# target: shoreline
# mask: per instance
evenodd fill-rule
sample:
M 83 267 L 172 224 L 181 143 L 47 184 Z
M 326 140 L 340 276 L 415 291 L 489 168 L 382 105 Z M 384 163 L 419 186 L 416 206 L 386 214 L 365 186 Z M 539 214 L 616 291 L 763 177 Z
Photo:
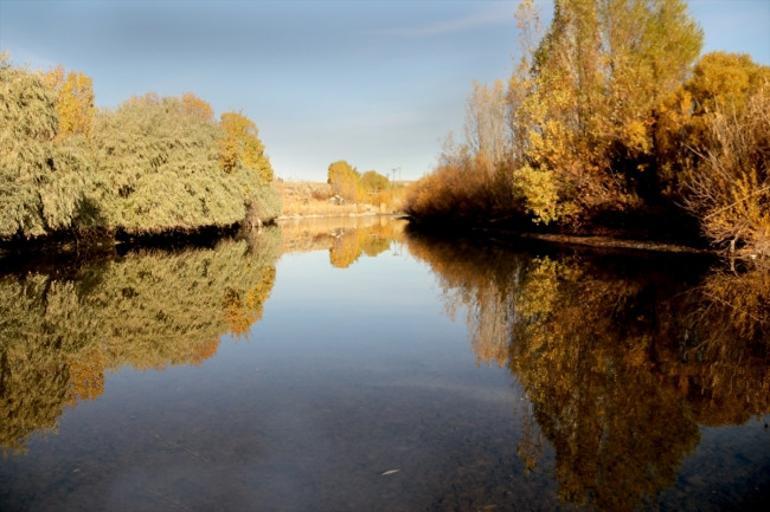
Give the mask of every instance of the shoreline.
M 276 223 L 294 221 L 299 221 L 307 219 L 345 218 L 368 217 L 389 217 L 398 218 L 402 214 L 396 213 L 384 213 L 372 211 L 366 212 L 331 213 L 305 214 L 278 215 L 275 220 Z
M 410 215 L 402 215 L 397 217 L 407 220 L 412 228 L 417 232 L 429 235 L 436 235 L 448 238 L 458 239 L 464 236 L 473 238 L 482 237 L 487 240 L 509 244 L 517 240 L 543 242 L 553 245 L 586 247 L 599 249 L 618 250 L 626 250 L 640 252 L 718 256 L 722 252 L 712 247 L 704 246 L 698 246 L 696 241 L 678 240 L 649 240 L 627 236 L 620 232 L 615 235 L 554 233 L 530 231 L 519 229 L 481 225 L 474 226 L 459 224 L 454 229 L 436 228 L 435 223 L 425 222 Z
M 514 238 L 542 241 L 554 244 L 569 245 L 575 245 L 587 247 L 629 250 L 651 252 L 708 255 L 717 255 L 718 251 L 714 249 L 702 248 L 680 243 L 640 240 L 597 235 L 573 235 L 525 232 L 515 232 L 485 228 L 477 228 L 473 231 L 480 231 L 484 233 L 494 233 L 507 234 Z
M 601 249 L 659 253 L 719 256 L 720 252 L 715 248 L 701 247 L 682 241 L 647 240 L 620 236 L 587 234 L 583 235 L 552 233 L 543 233 L 499 227 L 461 225 L 453 229 L 437 228 L 433 223 L 425 223 L 414 217 L 401 213 L 384 213 L 372 211 L 358 212 L 280 215 L 262 224 L 263 227 L 276 226 L 310 220 L 329 219 L 388 218 L 395 220 L 405 220 L 416 232 L 457 240 L 464 237 L 478 238 L 497 243 L 511 244 L 517 240 L 543 242 L 554 245 L 587 247 Z M 79 241 L 66 236 L 50 236 L 20 241 L 0 241 L 0 260 L 10 257 L 23 257 L 29 254 L 42 254 L 50 256 L 84 253 L 119 251 L 140 247 L 155 248 L 171 248 L 193 245 L 210 245 L 212 241 L 234 235 L 250 227 L 244 222 L 228 226 L 206 227 L 188 231 L 172 230 L 160 233 L 133 235 L 123 233 L 96 240 Z

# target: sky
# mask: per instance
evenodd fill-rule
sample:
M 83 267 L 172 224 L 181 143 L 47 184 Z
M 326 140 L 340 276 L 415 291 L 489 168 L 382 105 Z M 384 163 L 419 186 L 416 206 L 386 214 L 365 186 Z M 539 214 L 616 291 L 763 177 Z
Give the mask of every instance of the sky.
M 517 37 L 513 14 L 517 1 L 295 1 L 273 2 L 220 1 L 88 1 L 0 0 L 0 49 L 10 52 L 13 63 L 44 70 L 59 64 L 92 76 L 98 107 L 114 107 L 129 97 L 152 91 L 164 95 L 179 95 L 190 90 L 210 102 L 216 112 L 240 111 L 255 121 L 277 174 L 285 179 L 324 180 L 329 162 L 345 159 L 362 171 L 374 169 L 387 174 L 396 168 L 401 179 L 415 179 L 431 169 L 447 133 L 462 134 L 466 98 L 474 80 L 487 82 L 510 75 L 514 65 Z M 689 11 L 705 31 L 705 51 L 718 49 L 751 54 L 755 61 L 770 65 L 770 0 L 692 0 Z M 551 8 L 548 0 L 539 5 L 547 18 Z

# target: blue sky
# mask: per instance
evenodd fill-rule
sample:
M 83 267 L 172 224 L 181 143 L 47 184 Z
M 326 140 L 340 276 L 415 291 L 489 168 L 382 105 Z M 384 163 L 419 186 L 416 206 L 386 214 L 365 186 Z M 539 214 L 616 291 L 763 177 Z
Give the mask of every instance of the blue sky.
M 99 1 L 24 1 L 0 0 L 0 49 L 10 51 L 13 62 L 43 69 L 58 64 L 92 75 L 98 106 L 113 107 L 130 96 L 151 91 L 172 96 L 191 90 L 210 102 L 216 111 L 240 110 L 256 121 L 277 173 L 284 178 L 324 180 L 329 162 L 344 158 L 362 170 L 400 168 L 404 178 L 416 178 L 432 167 L 444 136 L 451 130 L 461 133 L 465 100 L 473 80 L 487 81 L 508 76 L 512 69 L 517 37 L 513 19 L 516 1 L 265 2 Z M 705 51 L 717 49 L 750 53 L 756 61 L 770 65 L 770 0 L 696 1 L 690 1 L 690 11 L 706 32 Z M 551 10 L 547 2 L 540 5 L 545 12 Z

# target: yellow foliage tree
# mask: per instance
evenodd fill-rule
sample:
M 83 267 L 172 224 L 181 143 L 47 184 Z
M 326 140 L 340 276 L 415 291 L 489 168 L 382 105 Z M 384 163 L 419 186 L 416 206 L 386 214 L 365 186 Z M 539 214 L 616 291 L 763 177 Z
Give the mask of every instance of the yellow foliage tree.
M 692 76 L 662 102 L 660 119 L 656 135 L 661 166 L 661 184 L 664 192 L 685 204 L 690 213 L 699 218 L 703 232 L 718 246 L 731 247 L 747 254 L 770 254 L 770 177 L 767 170 L 770 118 L 767 113 L 770 102 L 770 67 L 754 63 L 748 55 L 714 52 L 705 55 L 694 68 Z
M 329 165 L 327 182 L 331 185 L 334 193 L 349 201 L 358 201 L 363 197 L 364 193 L 360 175 L 357 170 L 346 161 L 342 160 L 333 162 Z
M 524 84 L 529 90 L 512 96 L 525 97 L 516 118 L 526 126 L 527 161 L 533 167 L 557 174 L 560 201 L 566 202 L 571 210 L 587 213 L 602 209 L 621 209 L 639 204 L 637 194 L 646 192 L 643 186 L 629 187 L 616 177 L 619 169 L 635 182 L 647 182 L 653 178 L 647 170 L 653 165 L 655 141 L 652 128 L 656 122 L 659 102 L 682 82 L 701 48 L 702 32 L 687 14 L 684 2 L 680 0 L 658 0 L 653 2 L 610 0 L 602 2 L 591 0 L 556 1 L 552 24 L 533 55 L 529 80 L 512 80 L 511 84 Z
M 221 115 L 220 124 L 224 134 L 219 143 L 219 157 L 221 166 L 225 171 L 229 172 L 239 166 L 254 170 L 262 181 L 266 183 L 273 180 L 273 171 L 268 158 L 264 153 L 264 147 L 258 136 L 258 131 L 255 124 L 247 117 L 239 113 L 229 112 Z
M 74 72 L 65 73 L 63 67 L 59 66 L 44 75 L 44 82 L 54 91 L 56 98 L 55 102 L 58 119 L 57 137 L 61 138 L 73 135 L 90 135 L 95 111 L 92 79 L 84 73 Z

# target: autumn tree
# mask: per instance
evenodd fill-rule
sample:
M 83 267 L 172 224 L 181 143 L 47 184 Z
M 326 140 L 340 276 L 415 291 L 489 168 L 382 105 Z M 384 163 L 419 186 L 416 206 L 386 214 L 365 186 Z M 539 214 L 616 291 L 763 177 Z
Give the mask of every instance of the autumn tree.
M 254 171 L 263 183 L 270 183 L 273 178 L 273 170 L 267 157 L 264 153 L 264 147 L 258 136 L 258 131 L 254 122 L 240 113 L 230 112 L 222 114 L 220 121 L 220 126 L 223 131 L 223 135 L 219 142 L 219 150 L 220 164 L 225 171 L 230 172 L 240 165 Z
M 559 186 L 558 203 L 564 205 L 565 213 L 578 212 L 584 215 L 602 209 L 620 209 L 637 204 L 649 191 L 646 185 L 655 181 L 653 128 L 656 122 L 658 105 L 686 76 L 701 47 L 702 32 L 687 14 L 684 2 L 680 0 L 632 1 L 610 0 L 604 1 L 556 1 L 553 22 L 533 56 L 531 90 L 522 106 L 525 113 L 521 118 L 528 126 L 527 166 L 538 171 L 554 173 Z
M 475 84 L 467 105 L 466 140 L 450 158 L 440 157 L 436 175 L 417 185 L 407 208 L 416 217 L 422 211 L 453 216 L 466 211 L 471 218 L 501 217 L 539 223 L 557 223 L 574 227 L 591 222 L 602 214 L 635 211 L 659 200 L 658 180 L 659 150 L 655 129 L 661 116 L 660 104 L 686 78 L 701 48 L 702 32 L 688 15 L 684 0 L 555 0 L 551 25 L 542 33 L 534 2 L 526 0 L 521 3 L 516 16 L 520 37 L 520 59 L 505 91 L 499 81 L 489 86 Z
M 188 114 L 197 118 L 203 121 L 209 122 L 213 120 L 213 110 L 209 103 L 190 92 L 189 92 L 182 95 L 182 102 L 183 108 Z
M 371 170 L 363 173 L 360 180 L 362 185 L 367 192 L 371 194 L 375 194 L 386 190 L 390 184 L 389 178 L 373 170 Z
M 742 111 L 746 106 L 750 97 L 770 81 L 770 67 L 755 63 L 749 55 L 721 52 L 712 52 L 703 56 L 693 69 L 691 78 L 682 85 L 682 89 L 687 92 L 692 102 L 691 108 L 693 115 L 701 115 L 727 109 Z
M 498 80 L 489 86 L 474 81 L 472 92 L 466 106 L 466 140 L 471 151 L 475 154 L 481 169 L 486 172 L 490 172 L 505 160 L 510 151 L 510 139 L 507 122 L 508 115 L 506 90 L 502 81 Z
M 327 181 L 331 186 L 334 193 L 349 201 L 357 201 L 362 195 L 362 191 L 360 179 L 360 173 L 345 160 L 340 160 L 334 162 L 329 165 L 327 175 Z
M 738 249 L 738 253 L 753 254 L 770 254 L 770 180 L 768 173 L 770 120 L 767 112 L 770 107 L 770 67 L 754 63 L 748 55 L 714 52 L 705 55 L 695 66 L 691 77 L 663 101 L 656 135 L 658 153 L 661 164 L 661 190 L 673 200 L 684 204 L 693 215 L 700 220 L 702 230 L 718 247 Z
M 65 73 L 63 67 L 59 66 L 44 75 L 44 82 L 54 92 L 56 109 L 58 121 L 57 137 L 65 137 L 78 134 L 88 136 L 91 132 L 95 111 L 92 79 L 84 73 L 74 72 Z

